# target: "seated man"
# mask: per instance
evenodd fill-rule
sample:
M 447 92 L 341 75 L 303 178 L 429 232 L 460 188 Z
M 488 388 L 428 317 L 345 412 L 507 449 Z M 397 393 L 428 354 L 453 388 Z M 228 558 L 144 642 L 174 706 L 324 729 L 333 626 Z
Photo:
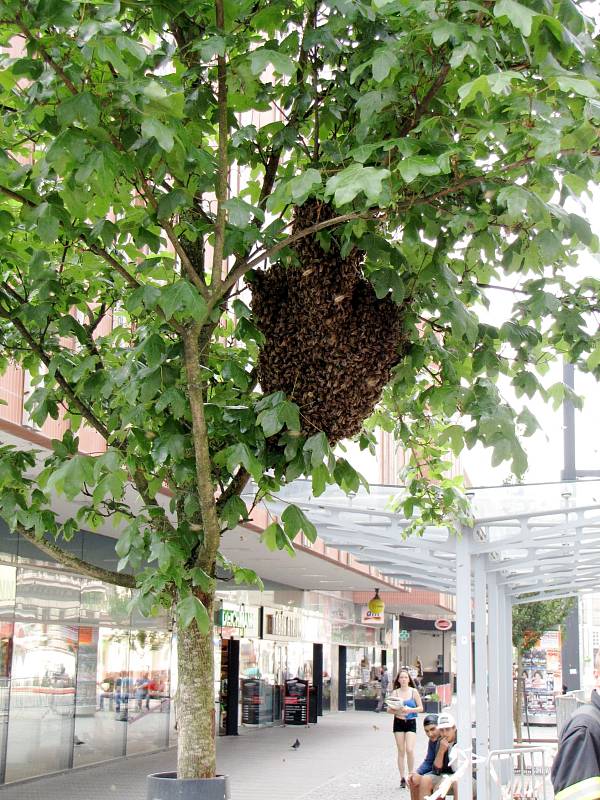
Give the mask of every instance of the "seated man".
M 132 681 L 127 672 L 122 670 L 115 682 L 115 694 L 116 712 L 120 714 L 122 703 L 124 706 L 124 712 L 126 713 Z M 123 719 L 127 719 L 124 716 Z
M 113 711 L 113 703 L 115 680 L 112 675 L 106 675 L 99 685 L 100 687 L 98 710 L 103 711 L 104 709 L 104 700 L 108 698 L 109 704 L 109 710 Z
M 432 772 L 434 760 L 436 755 L 440 735 L 437 726 L 438 718 L 438 714 L 429 714 L 424 717 L 423 722 L 424 730 L 429 740 L 427 752 L 425 758 L 416 771 L 409 774 L 407 781 L 410 790 L 411 800 L 419 800 L 419 789 L 422 776 Z
M 451 751 L 457 740 L 457 732 L 456 723 L 453 716 L 447 712 L 442 712 L 438 717 L 438 729 L 440 737 L 431 773 L 423 775 L 420 780 L 419 791 L 420 800 L 423 800 L 439 788 L 442 796 L 445 796 L 451 788 L 455 799 L 458 800 L 457 786 L 451 779 L 453 772 L 450 762 Z
M 148 674 L 141 674 L 136 680 L 134 686 L 135 692 L 136 706 L 138 711 L 142 711 L 142 706 L 144 699 L 146 702 L 146 709 L 149 710 L 150 692 L 149 694 L 150 679 Z

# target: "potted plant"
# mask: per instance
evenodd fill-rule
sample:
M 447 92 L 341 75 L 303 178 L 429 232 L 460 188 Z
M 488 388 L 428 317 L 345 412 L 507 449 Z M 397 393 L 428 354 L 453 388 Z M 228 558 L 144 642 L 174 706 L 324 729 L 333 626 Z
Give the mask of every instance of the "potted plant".
M 433 693 L 426 698 L 423 703 L 425 713 L 439 713 L 441 707 L 441 703 L 439 695 L 437 693 Z

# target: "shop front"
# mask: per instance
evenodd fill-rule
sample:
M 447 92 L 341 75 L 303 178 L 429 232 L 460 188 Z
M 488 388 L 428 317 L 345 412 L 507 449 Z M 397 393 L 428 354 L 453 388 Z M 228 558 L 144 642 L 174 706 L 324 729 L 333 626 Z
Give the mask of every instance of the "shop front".
M 318 716 L 331 708 L 331 625 L 320 615 L 308 610 L 294 607 L 255 606 L 223 600 L 215 615 L 217 682 L 219 731 L 221 735 L 236 735 L 241 730 L 297 723 L 288 716 L 286 724 L 286 706 L 293 704 L 289 697 L 298 698 L 302 686 L 306 687 L 306 720 L 316 721 Z
M 393 671 L 394 660 L 392 647 L 387 647 L 387 638 L 391 641 L 392 619 L 386 617 L 385 623 L 377 626 L 346 622 L 338 622 L 333 625 L 333 640 L 339 647 L 340 677 L 339 706 L 340 710 L 375 710 L 379 699 L 381 667 L 386 666 Z M 386 639 L 387 628 L 391 630 Z
M 129 613 L 130 591 L 22 559 L 18 565 L 0 564 L 1 623 L 0 634 L 0 700 L 4 722 L 0 734 L 0 782 L 11 782 L 120 757 L 168 747 L 173 734 L 171 675 L 172 636 L 166 618 L 148 620 Z

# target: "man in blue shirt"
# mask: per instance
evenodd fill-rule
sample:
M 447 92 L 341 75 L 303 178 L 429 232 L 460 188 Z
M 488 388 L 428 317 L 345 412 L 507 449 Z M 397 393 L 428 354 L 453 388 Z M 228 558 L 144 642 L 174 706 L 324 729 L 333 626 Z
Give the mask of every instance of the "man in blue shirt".
M 438 718 L 437 714 L 427 714 L 423 721 L 424 730 L 429 740 L 427 752 L 424 760 L 415 772 L 409 774 L 407 782 L 410 790 L 411 800 L 419 800 L 419 789 L 422 776 L 432 772 L 440 736 L 437 726 Z

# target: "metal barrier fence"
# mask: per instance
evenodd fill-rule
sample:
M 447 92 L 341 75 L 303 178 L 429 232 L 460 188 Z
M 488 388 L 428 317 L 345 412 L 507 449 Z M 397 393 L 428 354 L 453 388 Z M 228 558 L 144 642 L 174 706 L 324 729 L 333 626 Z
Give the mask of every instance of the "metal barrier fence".
M 546 747 L 532 746 L 523 746 L 515 748 L 491 751 L 488 758 L 488 797 L 492 800 L 550 800 L 553 796 L 550 780 L 550 772 L 554 751 Z
M 563 695 L 557 695 L 556 700 L 557 736 L 559 739 L 564 726 L 576 710 L 586 702 L 585 694 L 583 690 L 576 690 Z

